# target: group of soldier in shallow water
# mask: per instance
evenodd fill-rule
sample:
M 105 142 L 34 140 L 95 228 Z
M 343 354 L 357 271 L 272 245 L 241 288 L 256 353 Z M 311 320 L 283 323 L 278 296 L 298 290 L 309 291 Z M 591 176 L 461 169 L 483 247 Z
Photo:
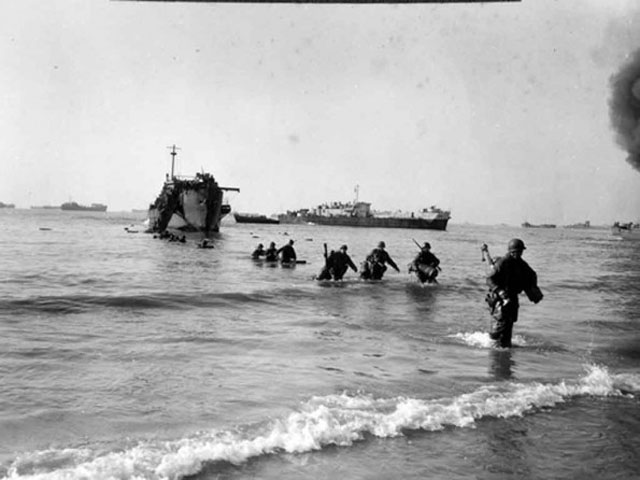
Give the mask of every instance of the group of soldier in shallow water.
M 274 262 L 279 260 L 284 263 L 294 263 L 297 261 L 297 257 L 294 247 L 293 249 L 294 240 L 290 240 L 286 245 L 278 249 L 274 241 L 270 243 L 269 248 L 265 249 L 262 243 L 258 244 L 257 248 L 253 251 L 252 256 L 253 259 L 259 259 L 264 256 L 266 261 Z
M 332 250 L 329 254 L 325 243 L 324 248 L 325 265 L 316 277 L 317 280 L 342 280 L 349 267 L 355 272 L 359 271 L 347 252 L 347 245 L 343 245 L 337 250 Z M 386 250 L 385 242 L 381 241 L 365 259 L 361 266 L 360 277 L 366 280 L 381 280 L 388 265 L 400 272 L 399 268 Z M 422 283 L 436 283 L 440 260 L 430 251 L 431 245 L 426 241 L 420 248 L 420 252 L 410 265 L 409 272 L 415 272 Z M 293 240 L 289 240 L 287 244 L 278 249 L 274 241 L 270 243 L 269 248 L 265 249 L 263 243 L 259 244 L 252 254 L 252 259 L 259 259 L 263 257 L 267 261 L 280 261 L 284 263 L 295 263 L 297 259 Z
M 494 321 L 490 335 L 498 346 L 507 348 L 512 346 L 512 338 L 513 324 L 518 320 L 519 294 L 524 292 L 532 303 L 538 303 L 544 297 L 537 285 L 537 274 L 521 256 L 526 248 L 522 239 L 514 238 L 509 241 L 506 255 L 494 260 L 489 253 L 487 245 L 483 244 L 481 248 L 483 261 L 488 260 L 490 267 L 486 279 L 489 290 L 486 301 Z M 324 249 L 325 264 L 316 279 L 340 281 L 349 268 L 358 273 L 358 268 L 347 253 L 348 245 L 343 245 L 336 251 L 327 252 L 326 243 Z M 381 241 L 365 259 L 361 266 L 360 277 L 366 280 L 380 280 L 387 269 L 387 264 L 399 272 L 399 268 L 385 249 L 385 242 Z M 440 269 L 440 261 L 431 251 L 431 245 L 425 241 L 418 254 L 409 265 L 409 272 L 415 273 L 421 283 L 437 283 L 436 278 Z M 284 263 L 296 263 L 297 257 L 293 247 L 294 241 L 290 240 L 287 244 L 278 249 L 273 241 L 265 251 L 263 244 L 259 244 L 252 254 L 252 258 L 257 259 L 264 257 L 266 261 L 280 261 Z

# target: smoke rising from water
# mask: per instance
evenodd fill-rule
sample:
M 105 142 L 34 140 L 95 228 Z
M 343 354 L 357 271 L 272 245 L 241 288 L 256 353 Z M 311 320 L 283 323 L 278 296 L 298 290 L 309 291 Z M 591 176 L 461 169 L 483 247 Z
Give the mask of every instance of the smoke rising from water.
M 609 104 L 610 108 L 610 118 L 612 127 L 616 133 L 616 141 L 628 154 L 627 160 L 636 170 L 640 171 L 640 49 L 632 54 L 617 74 L 613 75 L 610 79 L 612 94 Z

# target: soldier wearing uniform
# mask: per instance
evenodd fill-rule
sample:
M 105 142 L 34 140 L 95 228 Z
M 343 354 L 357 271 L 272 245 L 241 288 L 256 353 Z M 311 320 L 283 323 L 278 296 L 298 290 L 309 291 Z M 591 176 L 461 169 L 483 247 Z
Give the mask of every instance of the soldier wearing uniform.
M 524 291 L 532 303 L 537 303 L 544 297 L 537 286 L 537 274 L 522 258 L 523 252 L 526 248 L 522 240 L 515 238 L 509 241 L 507 254 L 493 262 L 492 272 L 487 276 L 487 283 L 490 289 L 487 299 L 493 314 L 495 322 L 490 335 L 496 342 L 498 346 L 508 348 L 512 346 L 512 338 L 513 324 L 518 320 L 519 300 L 519 294 Z M 486 253 L 486 244 L 482 250 Z
M 252 253 L 251 257 L 254 259 L 258 259 L 262 256 L 265 256 L 267 252 L 264 248 L 263 244 L 259 243 L 255 250 Z
M 431 245 L 426 241 L 421 248 L 421 250 L 417 255 L 409 267 L 409 272 L 415 272 L 421 283 L 437 283 L 436 278 L 438 274 L 438 269 L 440 261 L 431 251 Z
M 287 244 L 276 251 L 279 256 L 280 254 L 281 262 L 286 263 L 296 262 L 297 257 L 294 247 L 293 249 L 294 240 L 290 240 Z
M 326 258 L 326 264 L 316 279 L 321 280 L 341 280 L 349 267 L 356 273 L 358 270 L 347 252 L 347 245 L 342 245 L 338 251 L 332 251 Z
M 380 241 L 378 245 L 366 258 L 362 265 L 361 278 L 377 280 L 381 279 L 387 269 L 386 265 L 387 263 L 398 272 L 400 271 L 396 264 L 385 249 L 386 246 L 384 241 Z
M 275 242 L 271 242 L 268 249 L 265 252 L 265 260 L 270 262 L 274 262 L 277 261 L 278 253 Z

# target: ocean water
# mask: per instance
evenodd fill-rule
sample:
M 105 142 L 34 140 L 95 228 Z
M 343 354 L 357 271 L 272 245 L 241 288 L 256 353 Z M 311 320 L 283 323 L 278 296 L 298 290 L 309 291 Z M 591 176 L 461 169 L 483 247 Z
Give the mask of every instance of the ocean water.
M 185 244 L 168 242 L 144 233 L 140 214 L 68 212 L 0 209 L 0 478 L 21 479 L 542 479 L 638 479 L 640 464 L 640 243 L 617 240 L 607 230 L 529 229 L 451 224 L 446 232 L 283 225 L 240 225 L 227 218 L 212 250 L 195 248 L 200 236 L 190 233 Z M 537 272 L 545 300 L 534 306 L 523 297 L 512 350 L 493 349 L 487 333 L 491 321 L 485 306 L 484 264 L 479 247 L 485 241 L 496 257 L 516 235 L 527 243 L 525 258 Z M 339 284 L 313 281 L 323 263 L 323 242 L 334 248 L 346 242 L 356 264 L 382 239 L 402 272 L 388 271 L 382 282 L 361 282 L 351 270 Z M 438 285 L 422 287 L 408 274 L 406 267 L 417 251 L 413 240 L 430 242 L 443 267 Z M 293 238 L 299 258 L 308 262 L 289 269 L 252 261 L 248 256 L 258 242 L 283 244 Z

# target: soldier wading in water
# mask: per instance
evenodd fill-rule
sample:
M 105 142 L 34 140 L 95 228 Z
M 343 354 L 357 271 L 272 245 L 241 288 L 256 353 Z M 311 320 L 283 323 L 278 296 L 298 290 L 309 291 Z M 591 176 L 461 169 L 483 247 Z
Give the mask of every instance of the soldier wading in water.
M 386 246 L 384 241 L 380 241 L 377 248 L 374 248 L 370 254 L 366 258 L 362 265 L 361 278 L 367 280 L 381 280 L 384 274 L 387 269 L 386 264 L 388 264 L 398 272 L 401 272 L 396 264 L 385 249 Z
M 421 283 L 438 283 L 436 279 L 440 269 L 439 265 L 440 261 L 431 251 L 431 246 L 429 242 L 425 242 L 421 247 L 414 239 L 414 242 L 419 246 L 420 251 L 415 258 L 409 265 L 409 273 L 415 273 Z
M 503 257 L 493 260 L 489 254 L 487 245 L 483 244 L 481 248 L 483 262 L 487 256 L 492 267 L 490 272 L 487 276 L 487 283 L 490 289 L 486 299 L 494 320 L 493 328 L 490 334 L 491 338 L 496 341 L 497 346 L 507 348 L 512 346 L 512 335 L 513 325 L 518 319 L 519 302 L 518 296 L 523 290 L 531 302 L 537 303 L 544 297 L 537 285 L 537 274 L 522 258 L 523 252 L 526 248 L 522 240 L 515 238 L 509 241 L 507 254 Z
M 325 242 L 324 247 L 325 265 L 320 273 L 316 278 L 319 280 L 341 280 L 349 267 L 356 273 L 358 270 L 347 252 L 348 246 L 343 244 L 337 252 L 332 250 L 330 254 L 327 254 L 327 246 Z

